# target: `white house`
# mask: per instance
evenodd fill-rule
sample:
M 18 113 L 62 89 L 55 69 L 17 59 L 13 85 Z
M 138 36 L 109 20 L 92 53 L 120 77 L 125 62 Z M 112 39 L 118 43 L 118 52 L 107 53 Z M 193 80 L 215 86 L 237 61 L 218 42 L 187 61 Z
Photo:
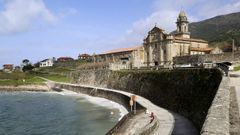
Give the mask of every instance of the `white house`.
M 54 59 L 52 58 L 48 59 L 46 59 L 41 61 L 40 63 L 40 67 L 49 67 L 53 66 L 54 62 Z

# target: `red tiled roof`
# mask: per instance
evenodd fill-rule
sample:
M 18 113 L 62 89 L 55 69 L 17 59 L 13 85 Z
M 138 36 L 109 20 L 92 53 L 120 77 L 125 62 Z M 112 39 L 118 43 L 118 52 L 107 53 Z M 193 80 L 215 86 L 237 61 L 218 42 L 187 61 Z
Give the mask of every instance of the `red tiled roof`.
M 13 64 L 5 64 L 2 66 L 13 66 Z
M 195 47 L 191 47 L 190 49 L 191 51 L 204 52 L 209 52 L 213 50 L 213 48 L 201 48 Z
M 108 51 L 107 51 L 103 54 L 111 54 L 115 53 L 126 52 L 135 50 L 143 46 L 133 46 L 135 47 L 121 48 Z
M 207 41 L 205 40 L 192 38 L 186 38 L 175 36 L 174 39 L 177 40 L 190 41 L 195 42 L 193 41 L 198 42 L 203 42 L 207 43 Z
M 4 69 L 13 69 L 13 64 L 5 64 L 3 65 Z
M 60 57 L 56 60 L 61 61 L 75 60 L 73 58 L 69 57 Z
M 74 58 L 68 57 L 60 57 L 57 59 L 72 59 Z
M 82 54 L 78 56 L 82 57 L 90 57 L 90 55 L 88 54 Z

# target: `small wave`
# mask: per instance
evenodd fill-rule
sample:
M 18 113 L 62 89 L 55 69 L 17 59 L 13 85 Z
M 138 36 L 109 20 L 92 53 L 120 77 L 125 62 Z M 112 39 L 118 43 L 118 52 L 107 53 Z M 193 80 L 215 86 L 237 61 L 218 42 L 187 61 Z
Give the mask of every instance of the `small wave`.
M 63 95 L 78 96 L 83 98 L 90 102 L 99 106 L 101 106 L 105 107 L 110 108 L 110 109 L 115 108 L 119 109 L 120 113 L 120 116 L 119 121 L 121 120 L 123 116 L 127 114 L 128 112 L 125 107 L 117 103 L 107 99 L 98 97 L 93 97 L 85 94 L 79 93 L 64 89 L 63 88 L 61 92 L 57 92 L 58 94 Z

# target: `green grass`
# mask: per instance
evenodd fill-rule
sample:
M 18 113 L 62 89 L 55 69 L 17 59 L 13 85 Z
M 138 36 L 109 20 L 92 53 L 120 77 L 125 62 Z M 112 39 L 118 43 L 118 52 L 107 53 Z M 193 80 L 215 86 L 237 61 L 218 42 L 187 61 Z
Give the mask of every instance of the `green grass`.
M 31 85 L 35 84 L 36 85 L 40 85 L 44 84 L 45 81 L 34 75 L 29 74 L 21 72 L 16 72 L 8 73 L 0 72 L 0 85 L 12 85 L 16 86 L 21 85 L 28 85 L 32 84 Z
M 42 84 L 46 81 L 36 76 L 31 76 L 27 78 L 26 79 L 24 84 Z
M 234 71 L 239 71 L 240 69 L 240 65 L 235 67 L 234 66 Z
M 22 72 L 18 71 L 18 72 L 7 73 L 0 71 L 0 86 L 7 85 L 11 85 L 15 86 L 22 85 L 28 85 L 32 84 L 41 85 L 46 81 L 38 77 L 43 77 L 50 80 L 58 82 L 64 82 L 69 83 L 70 81 L 71 80 L 67 77 L 70 73 L 70 72 L 74 70 L 74 67 L 84 63 L 85 62 L 79 61 L 72 61 L 74 62 L 59 63 L 56 66 L 52 67 L 40 68 L 36 71 L 31 71 L 27 73 Z
M 67 73 L 72 71 L 72 69 L 64 67 L 43 67 L 45 68 L 41 68 L 37 71 L 39 72 L 44 73 Z
M 61 75 L 57 75 L 43 74 L 45 75 L 41 75 L 39 76 L 53 81 L 60 82 L 70 83 L 71 82 L 69 78 L 65 76 Z

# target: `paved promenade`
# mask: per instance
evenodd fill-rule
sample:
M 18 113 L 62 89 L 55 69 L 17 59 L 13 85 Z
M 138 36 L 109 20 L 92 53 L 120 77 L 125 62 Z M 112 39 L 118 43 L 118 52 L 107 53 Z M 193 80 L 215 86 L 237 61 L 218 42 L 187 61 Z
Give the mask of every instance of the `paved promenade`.
M 230 75 L 231 76 L 230 79 L 230 85 L 231 87 L 235 87 L 236 92 L 237 96 L 239 112 L 240 112 L 240 71 L 236 71 L 238 72 L 231 72 Z
M 167 110 L 162 108 L 155 105 L 150 101 L 140 96 L 137 96 L 137 102 L 138 102 L 145 107 L 146 107 L 149 112 L 154 112 L 159 122 L 159 126 L 157 130 L 154 133 L 154 135 L 168 135 L 172 134 L 177 135 L 195 135 L 199 134 L 196 129 L 190 121 L 184 117 L 179 115 L 175 113 L 173 113 Z M 131 93 L 120 91 L 109 89 L 107 90 L 109 90 L 117 92 L 130 96 L 133 94 Z
M 189 120 L 182 116 L 155 105 L 150 101 L 140 96 L 135 96 L 137 97 L 136 99 L 138 103 L 145 107 L 146 107 L 149 112 L 154 112 L 155 115 L 159 123 L 159 124 L 158 128 L 154 131 L 153 135 L 172 135 L 170 134 L 179 135 L 198 135 L 199 133 L 197 130 Z M 145 128 L 143 127 L 148 126 L 149 122 L 148 114 L 141 114 L 140 116 L 136 117 L 135 117 L 127 124 L 129 128 L 126 129 L 123 134 L 127 135 L 137 133 L 135 132 L 139 129 Z M 92 86 L 80 85 L 64 83 L 61 84 L 78 86 L 85 87 L 91 87 L 95 89 L 102 89 L 119 93 L 129 96 L 129 97 L 134 94 L 118 90 L 102 88 Z M 53 83 L 49 82 L 49 86 Z

